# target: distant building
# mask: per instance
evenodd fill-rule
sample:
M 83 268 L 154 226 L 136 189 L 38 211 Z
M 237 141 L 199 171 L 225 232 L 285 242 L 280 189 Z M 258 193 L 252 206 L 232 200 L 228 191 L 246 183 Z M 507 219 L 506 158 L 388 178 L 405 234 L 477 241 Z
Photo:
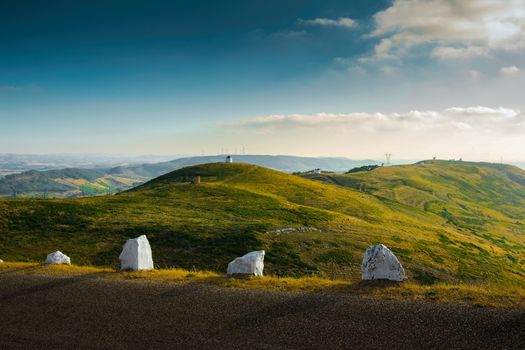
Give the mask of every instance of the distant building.
M 224 162 L 228 163 L 232 163 L 233 161 L 232 155 L 231 157 L 230 155 L 226 157 L 226 161 Z
M 319 168 L 315 169 L 313 171 L 314 174 L 321 174 L 321 169 Z

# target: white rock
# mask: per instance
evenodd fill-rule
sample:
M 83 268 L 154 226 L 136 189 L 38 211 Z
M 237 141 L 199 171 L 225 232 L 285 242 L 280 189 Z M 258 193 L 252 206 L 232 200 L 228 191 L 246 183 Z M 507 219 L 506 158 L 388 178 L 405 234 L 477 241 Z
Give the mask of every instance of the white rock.
M 251 252 L 241 257 L 236 258 L 228 264 L 227 273 L 229 275 L 241 274 L 245 274 L 259 276 L 263 275 L 265 250 Z
M 0 258 L 0 263 L 4 263 L 5 262 L 1 259 Z
M 152 253 L 150 245 L 148 239 L 144 234 L 139 237 L 134 239 L 128 239 L 124 246 L 119 258 L 121 262 L 121 270 L 132 270 L 136 271 L 141 270 L 150 270 L 154 268 L 153 265 Z
M 56 252 L 51 253 L 46 257 L 45 264 L 70 264 L 70 257 L 69 257 L 61 252 L 60 251 L 56 251 Z
M 405 271 L 395 255 L 387 247 L 382 244 L 377 244 L 379 245 L 369 247 L 366 251 L 361 266 L 362 280 L 372 280 L 383 279 L 397 281 L 403 281 L 405 277 Z

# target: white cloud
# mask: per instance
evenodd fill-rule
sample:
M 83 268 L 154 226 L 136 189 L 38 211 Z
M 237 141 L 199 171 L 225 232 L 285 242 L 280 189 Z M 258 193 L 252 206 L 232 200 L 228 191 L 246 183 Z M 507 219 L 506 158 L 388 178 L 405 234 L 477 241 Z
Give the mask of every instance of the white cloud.
M 521 71 L 518 67 L 514 66 L 510 66 L 506 67 L 502 67 L 499 72 L 503 75 L 508 76 L 512 76 L 517 74 L 521 72 Z
M 308 25 L 330 27 L 354 28 L 358 25 L 356 21 L 350 18 L 344 17 L 340 17 L 336 19 L 323 18 L 319 18 L 306 20 L 302 19 L 298 19 L 298 23 Z
M 489 51 L 487 48 L 483 47 L 472 46 L 468 47 L 445 47 L 441 46 L 439 47 L 435 47 L 431 52 L 431 56 L 441 59 L 467 59 L 478 56 L 484 56 L 488 55 Z
M 388 130 L 403 130 L 407 131 L 428 130 L 444 130 L 457 131 L 472 130 L 496 132 L 507 130 L 523 122 L 524 119 L 519 110 L 500 107 L 494 108 L 478 106 L 474 107 L 454 107 L 439 111 L 412 111 L 401 113 L 327 113 L 305 114 L 275 115 L 261 116 L 238 121 L 231 124 L 236 127 L 258 129 L 266 132 L 273 132 L 296 128 L 330 128 L 349 131 L 361 131 L 374 132 Z
M 311 155 L 343 155 L 356 158 L 381 157 L 387 151 L 393 153 L 396 159 L 426 159 L 436 156 L 444 158 L 460 158 L 478 160 L 499 160 L 502 155 L 506 159 L 524 159 L 522 150 L 525 146 L 525 116 L 515 109 L 476 106 L 472 107 L 453 107 L 441 110 L 413 111 L 398 113 L 329 113 L 266 115 L 228 123 L 223 130 L 228 133 L 229 139 L 241 139 L 259 152 L 282 153 L 284 148 L 288 153 Z
M 468 70 L 468 72 L 467 72 L 469 76 L 472 80 L 477 80 L 484 76 L 483 75 L 482 73 L 476 70 Z
M 371 36 L 382 38 L 375 48 L 374 59 L 381 59 L 402 56 L 412 48 L 419 45 L 430 45 L 434 47 L 431 53 L 433 57 L 444 59 L 454 59 L 488 55 L 492 51 L 521 51 L 525 49 L 525 0 L 507 0 L 503 1 L 485 0 L 395 0 L 391 6 L 385 10 L 377 13 L 374 17 L 376 27 Z

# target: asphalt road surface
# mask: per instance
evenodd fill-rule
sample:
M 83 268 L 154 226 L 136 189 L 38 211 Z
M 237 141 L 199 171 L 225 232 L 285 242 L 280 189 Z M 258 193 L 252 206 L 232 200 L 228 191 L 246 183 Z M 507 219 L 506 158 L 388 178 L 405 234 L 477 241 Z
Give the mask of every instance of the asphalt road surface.
M 5 271 L 0 273 L 0 349 L 189 349 L 220 349 L 239 348 L 276 349 L 304 348 L 317 349 L 351 348 L 426 349 L 525 349 L 525 311 L 469 307 L 454 305 L 373 300 L 338 294 L 284 293 L 222 288 L 200 285 L 177 286 L 155 283 L 109 281 L 100 278 L 100 273 L 79 277 L 59 277 L 25 276 Z

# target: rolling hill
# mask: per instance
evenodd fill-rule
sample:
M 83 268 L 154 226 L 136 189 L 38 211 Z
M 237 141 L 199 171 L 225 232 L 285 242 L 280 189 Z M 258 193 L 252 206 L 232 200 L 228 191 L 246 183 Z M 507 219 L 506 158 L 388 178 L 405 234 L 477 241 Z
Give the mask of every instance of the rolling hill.
M 131 190 L 112 196 L 71 199 L 18 199 L 0 200 L 0 257 L 5 260 L 24 261 L 40 261 L 51 251 L 59 249 L 70 255 L 75 263 L 117 267 L 121 246 L 126 239 L 145 233 L 150 240 L 157 266 L 205 269 L 223 272 L 230 260 L 251 250 L 266 249 L 266 272 L 275 275 L 317 275 L 358 280 L 360 276 L 359 266 L 366 247 L 380 242 L 389 246 L 401 260 L 410 278 L 425 284 L 441 281 L 479 283 L 490 282 L 525 286 L 525 215 L 523 204 L 525 200 L 525 172 L 516 168 L 491 164 L 435 162 L 428 164 L 386 167 L 367 172 L 344 175 L 321 175 L 323 182 L 283 173 L 254 165 L 215 163 L 187 167 L 168 173 Z M 201 184 L 193 185 L 189 181 L 195 175 L 201 176 Z
M 325 174 L 317 175 L 318 180 L 334 183 L 364 192 L 386 200 L 390 200 L 405 204 L 414 208 L 439 215 L 458 228 L 476 234 L 487 232 L 499 234 L 503 237 L 511 236 L 517 239 L 521 238 L 521 230 L 525 224 L 525 171 L 514 166 L 501 164 L 445 161 L 425 161 L 412 165 L 381 167 L 372 170 L 345 174 Z
M 58 169 L 43 171 L 32 170 L 16 174 L 7 175 L 0 179 L 0 197 L 66 198 L 102 195 L 118 192 L 136 186 L 154 178 L 174 170 L 193 165 L 224 161 L 225 155 L 181 158 L 167 162 L 148 164 L 118 166 L 110 168 L 85 169 L 75 168 Z M 357 161 L 344 158 L 337 158 L 321 157 L 317 158 L 286 156 L 249 155 L 236 155 L 234 160 L 267 167 L 286 172 L 302 171 L 320 168 L 336 171 L 343 172 L 357 165 L 376 163 L 370 160 Z
M 317 168 L 338 172 L 344 172 L 354 167 L 366 164 L 381 164 L 373 160 L 356 160 L 340 157 L 304 157 L 280 155 L 233 155 L 235 162 L 252 164 L 290 173 L 298 171 L 305 171 Z M 181 158 L 172 161 L 152 164 L 146 164 L 135 166 L 116 167 L 108 171 L 109 174 L 116 175 L 121 175 L 142 176 L 152 178 L 157 177 L 171 171 L 190 166 L 224 161 L 226 155 L 218 155 L 216 156 L 204 156 Z
M 12 198 L 21 197 L 44 198 L 57 198 L 87 196 L 105 195 L 123 190 L 142 183 L 148 179 L 140 177 L 127 177 L 107 174 L 106 170 L 100 169 L 89 169 L 67 168 L 63 169 L 42 171 L 31 170 L 18 174 L 11 174 L 0 179 L 0 197 L 8 197 Z

